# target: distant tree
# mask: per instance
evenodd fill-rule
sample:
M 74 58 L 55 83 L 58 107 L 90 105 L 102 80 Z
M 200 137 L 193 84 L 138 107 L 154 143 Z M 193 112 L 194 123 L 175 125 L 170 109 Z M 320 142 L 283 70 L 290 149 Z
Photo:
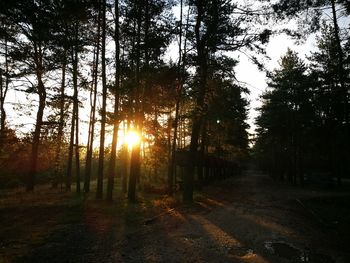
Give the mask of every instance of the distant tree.
M 281 58 L 280 69 L 277 69 L 270 74 L 268 83 L 269 89 L 263 96 L 263 105 L 260 109 L 260 115 L 257 119 L 258 133 L 257 147 L 259 151 L 263 151 L 263 155 L 273 157 L 270 161 L 270 166 L 272 173 L 278 174 L 282 177 L 284 173 L 287 173 L 288 180 L 292 183 L 296 183 L 298 178 L 303 183 L 303 168 L 304 157 L 308 150 L 310 131 L 315 120 L 313 104 L 313 82 L 307 73 L 307 68 L 294 51 L 288 50 L 287 54 Z
M 327 170 L 331 171 L 332 174 L 338 178 L 338 183 L 340 184 L 347 154 L 343 146 L 345 140 L 343 132 L 344 116 L 343 93 L 341 83 L 341 75 L 339 69 L 338 50 L 336 43 L 337 43 L 332 26 L 330 26 L 324 23 L 321 29 L 321 34 L 317 39 L 317 50 L 308 58 L 311 62 L 310 68 L 318 81 L 318 85 L 314 95 L 317 118 L 319 122 L 317 133 L 320 139 L 318 144 L 323 146 L 319 150 L 322 154 L 322 158 L 327 165 Z M 349 86 L 349 78 L 345 78 L 345 84 Z M 345 72 L 348 77 L 349 69 L 345 66 Z
M 343 120 L 347 128 L 343 128 L 345 133 L 346 133 L 345 129 L 349 130 L 349 114 L 348 110 L 349 98 L 349 89 L 346 84 L 346 75 L 344 62 L 345 58 L 345 55 L 342 44 L 342 34 L 341 29 L 339 26 L 339 18 L 344 15 L 349 16 L 349 5 L 348 1 L 325 0 L 309 1 L 308 0 L 296 1 L 280 0 L 272 5 L 273 9 L 280 19 L 284 19 L 287 17 L 288 19 L 298 17 L 301 27 L 307 28 L 309 30 L 303 32 L 304 34 L 317 31 L 321 28 L 322 22 L 324 19 L 324 15 L 327 11 L 327 16 L 331 18 L 330 24 L 332 24 L 334 43 L 337 49 L 337 54 L 339 78 L 340 85 L 342 88 Z

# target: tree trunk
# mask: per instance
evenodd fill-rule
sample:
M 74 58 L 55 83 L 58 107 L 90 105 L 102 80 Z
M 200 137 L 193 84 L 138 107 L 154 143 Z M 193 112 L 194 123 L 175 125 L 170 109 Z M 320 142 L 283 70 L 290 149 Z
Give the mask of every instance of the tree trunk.
M 104 162 L 105 133 L 106 117 L 106 104 L 107 94 L 106 71 L 106 0 L 102 0 L 102 44 L 101 51 L 102 59 L 101 57 L 102 83 L 102 97 L 101 120 L 100 142 L 99 153 L 98 172 L 97 185 L 97 189 L 96 198 L 100 200 L 103 196 L 103 184 Z
M 30 167 L 28 175 L 27 182 L 26 191 L 30 191 L 34 190 L 35 181 L 36 177 L 38 156 L 39 152 L 40 136 L 43 119 L 44 111 L 46 103 L 46 90 L 44 84 L 42 80 L 43 74 L 44 69 L 42 63 L 42 51 L 40 43 L 34 42 L 34 53 L 35 51 L 34 57 L 36 68 L 36 75 L 38 83 L 38 87 L 39 103 L 36 120 L 35 128 L 33 136 L 32 147 L 30 161 Z
M 80 184 L 80 164 L 79 143 L 79 110 L 78 89 L 78 22 L 76 22 L 75 29 L 75 37 L 76 43 L 74 48 L 73 63 L 73 81 L 74 93 L 73 98 L 74 108 L 73 112 L 76 113 L 72 116 L 75 118 L 75 157 L 76 171 L 75 169 L 76 175 L 76 191 L 79 195 L 81 191 Z
M 137 7 L 138 11 L 137 24 L 136 56 L 136 60 L 135 83 L 135 101 L 134 106 L 135 114 L 134 123 L 134 127 L 137 133 L 141 136 L 141 122 L 140 99 L 140 64 L 141 32 L 141 8 L 142 8 L 139 2 Z M 140 175 L 140 145 L 139 143 L 133 146 L 131 155 L 130 168 L 129 182 L 128 187 L 128 200 L 131 202 L 136 202 L 136 183 Z
M 202 188 L 204 181 L 204 170 L 203 172 L 204 166 L 204 161 L 205 151 L 207 143 L 207 126 L 206 121 L 203 121 L 203 125 L 201 135 L 201 141 L 199 155 L 197 160 L 198 174 L 198 188 L 199 190 Z
M 122 176 L 122 191 L 123 193 L 127 193 L 127 189 L 128 171 L 128 149 L 126 144 L 125 143 L 122 147 L 122 153 L 121 151 L 122 159 L 122 172 L 121 170 Z M 126 135 L 126 131 L 130 130 L 129 129 L 129 119 L 127 122 L 127 127 L 125 131 L 125 121 L 124 124 L 124 139 Z
M 97 22 L 97 39 L 95 48 L 96 52 L 94 53 L 93 68 L 92 76 L 93 76 L 91 91 L 90 98 L 91 105 L 90 118 L 88 138 L 88 142 L 86 158 L 85 174 L 84 183 L 84 192 L 88 193 L 90 190 L 90 184 L 92 165 L 92 158 L 94 139 L 95 130 L 96 114 L 97 89 L 98 79 L 98 68 L 99 60 L 100 40 L 101 18 L 101 11 L 99 6 Z
M 198 142 L 203 116 L 204 108 L 205 104 L 204 101 L 206 90 L 207 66 L 207 56 L 205 50 L 205 44 L 203 38 L 201 38 L 200 26 L 203 18 L 203 9 L 201 1 L 197 1 L 197 13 L 195 29 L 197 56 L 196 64 L 197 62 L 197 72 L 199 79 L 199 83 L 198 92 L 196 100 L 196 105 L 192 119 L 192 126 L 190 147 L 189 158 L 189 164 L 186 168 L 186 171 L 184 176 L 184 180 L 183 201 L 187 203 L 192 202 L 193 200 L 194 177 L 195 165 L 197 158 Z
M 168 172 L 168 194 L 171 195 L 173 194 L 174 186 L 175 160 L 176 156 L 178 127 L 179 125 L 179 116 L 180 104 L 182 97 L 183 85 L 184 81 L 186 50 L 186 39 L 185 37 L 184 50 L 184 54 L 182 57 L 182 22 L 183 0 L 181 0 L 180 5 L 180 15 L 179 50 L 178 73 L 178 87 L 176 101 L 175 110 L 174 127 L 174 131 L 172 140 L 171 153 L 171 157 Z M 189 22 L 189 15 L 187 15 L 186 31 L 187 33 Z
M 53 182 L 53 187 L 57 189 L 58 182 L 60 182 L 62 178 L 63 174 L 62 173 L 61 154 L 62 146 L 63 133 L 64 123 L 64 115 L 65 93 L 65 89 L 66 67 L 66 52 L 64 52 L 64 59 L 62 65 L 62 75 L 60 91 L 60 104 L 59 123 L 57 137 L 57 141 L 55 157 L 55 168 Z
M 70 137 L 68 153 L 67 169 L 66 184 L 66 189 L 69 190 L 71 189 L 72 176 L 73 160 L 74 141 L 75 127 L 75 123 L 76 117 L 75 119 L 76 110 L 75 95 L 73 95 L 73 106 L 71 124 Z M 72 54 L 72 58 L 74 59 L 73 56 Z
M 117 141 L 118 137 L 119 123 L 118 114 L 119 106 L 120 72 L 120 61 L 119 54 L 120 56 L 119 33 L 119 7 L 118 0 L 115 0 L 115 45 L 115 91 L 114 96 L 115 94 L 114 101 L 114 117 L 113 134 L 111 154 L 109 168 L 108 180 L 107 193 L 107 200 L 112 200 L 114 180 L 116 171 L 115 172 L 116 163 L 116 159 Z

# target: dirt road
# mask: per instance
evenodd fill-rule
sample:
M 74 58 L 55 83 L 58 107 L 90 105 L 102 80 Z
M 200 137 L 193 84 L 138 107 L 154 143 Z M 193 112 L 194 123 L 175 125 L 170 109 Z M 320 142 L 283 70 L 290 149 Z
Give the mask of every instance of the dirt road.
M 350 254 L 347 250 L 348 239 L 340 234 L 338 225 L 331 225 L 315 212 L 309 200 L 319 200 L 319 198 L 342 198 L 346 194 L 333 191 L 302 189 L 275 182 L 265 175 L 251 171 L 240 177 L 216 183 L 204 189 L 204 193 L 197 196 L 192 206 L 182 206 L 168 207 L 160 205 L 155 209 L 150 209 L 146 203 L 124 207 L 123 212 L 107 213 L 100 209 L 98 202 L 93 206 L 81 205 L 81 216 L 56 226 L 54 231 L 38 244 L 32 246 L 26 255 L 16 258 L 14 262 L 164 262 L 311 262 L 319 263 L 349 262 Z

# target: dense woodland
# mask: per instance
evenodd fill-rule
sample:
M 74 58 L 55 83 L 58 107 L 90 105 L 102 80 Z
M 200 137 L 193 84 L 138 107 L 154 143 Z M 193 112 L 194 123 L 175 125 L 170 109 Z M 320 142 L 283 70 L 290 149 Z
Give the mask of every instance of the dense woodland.
M 0 143 L 0 188 L 23 186 L 32 192 L 37 184 L 46 183 L 69 190 L 73 188 L 77 193 L 94 191 L 98 199 L 106 198 L 112 200 L 114 188 L 119 183 L 131 202 L 136 200 L 137 190 L 153 187 L 163 188 L 171 195 L 180 185 L 185 203 L 192 200 L 195 186 L 200 187 L 209 175 L 218 176 L 217 167 L 236 172 L 251 155 L 261 168 L 270 172 L 275 178 L 287 178 L 293 183 L 303 183 L 307 175 L 321 172 L 341 180 L 349 171 L 349 65 L 350 46 L 348 30 L 349 1 L 267 1 L 183 0 L 140 0 L 136 1 L 82 0 L 34 0 L 10 1 L 0 0 L 0 96 L 1 118 Z M 305 62 L 291 49 L 280 61 L 280 68 L 268 73 L 268 87 L 262 98 L 263 102 L 257 121 L 257 135 L 251 143 L 255 146 L 249 150 L 247 87 L 236 79 L 235 68 L 239 62 L 239 55 L 245 54 L 259 69 L 264 70 L 265 49 L 270 37 L 279 34 L 287 34 L 300 41 L 317 32 L 317 48 Z M 298 21 L 300 28 L 293 30 L 281 27 L 275 30 L 272 25 L 277 22 L 282 25 L 293 19 Z M 124 139 L 130 130 L 141 136 L 140 142 L 128 146 Z M 22 97 L 15 104 L 12 98 L 15 93 Z M 185 165 L 179 166 L 181 156 Z M 340 18 L 345 27 L 338 24 Z
M 306 179 L 309 183 L 320 183 L 330 186 L 336 183 L 341 186 L 343 177 L 349 178 L 350 167 L 349 142 L 349 93 L 350 47 L 348 27 L 349 2 L 338 4 L 333 1 L 324 1 L 316 2 L 310 6 L 301 4 L 295 5 L 287 1 L 282 1 L 281 6 L 275 8 L 281 15 L 290 16 L 297 16 L 306 33 L 318 32 L 316 39 L 316 49 L 304 60 L 291 50 L 280 59 L 280 67 L 268 73 L 268 89 L 262 96 L 263 106 L 259 109 L 260 115 L 256 121 L 257 127 L 257 137 L 254 153 L 261 167 L 270 173 L 273 177 L 288 181 L 294 184 L 304 184 Z M 347 28 L 341 28 L 338 24 L 345 24 Z M 327 19 L 322 19 L 326 14 Z

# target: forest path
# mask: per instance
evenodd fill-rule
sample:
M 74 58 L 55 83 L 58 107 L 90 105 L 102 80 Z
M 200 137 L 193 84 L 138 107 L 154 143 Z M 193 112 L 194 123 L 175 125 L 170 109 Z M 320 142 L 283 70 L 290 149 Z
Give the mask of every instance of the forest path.
M 128 204 L 112 209 L 110 204 L 99 201 L 79 202 L 67 208 L 50 205 L 38 214 L 28 215 L 25 209 L 19 214 L 8 209 L 7 219 L 0 220 L 6 227 L 6 222 L 12 218 L 16 223 L 15 215 L 22 216 L 22 220 L 29 220 L 28 216 L 34 216 L 36 224 L 29 221 L 28 225 L 34 232 L 38 225 L 52 225 L 46 236 L 35 243 L 31 241 L 34 237 L 12 239 L 16 242 L 2 242 L 0 249 L 0 262 L 132 262 L 306 262 L 324 263 L 338 262 L 346 262 L 350 255 L 347 249 L 349 244 L 348 225 L 349 213 L 340 216 L 346 221 L 339 220 L 332 225 L 328 217 L 320 217 L 315 211 L 325 211 L 314 209 L 320 201 L 327 200 L 325 209 L 334 208 L 334 203 L 329 200 L 350 200 L 349 194 L 330 191 L 297 188 L 272 181 L 268 176 L 249 170 L 241 176 L 214 183 L 214 185 L 205 188 L 203 193 L 196 195 L 194 205 L 169 207 L 165 205 L 154 205 L 146 200 L 134 205 Z M 19 257 L 13 256 L 26 241 L 32 243 Z M 1 256 L 1 252 L 8 252 L 10 247 L 13 251 L 12 256 Z M 0 231 L 0 238 L 10 235 Z M 340 230 L 347 227 L 343 235 Z M 343 212 L 342 208 L 332 211 Z M 50 213 L 56 216 L 49 217 Z

